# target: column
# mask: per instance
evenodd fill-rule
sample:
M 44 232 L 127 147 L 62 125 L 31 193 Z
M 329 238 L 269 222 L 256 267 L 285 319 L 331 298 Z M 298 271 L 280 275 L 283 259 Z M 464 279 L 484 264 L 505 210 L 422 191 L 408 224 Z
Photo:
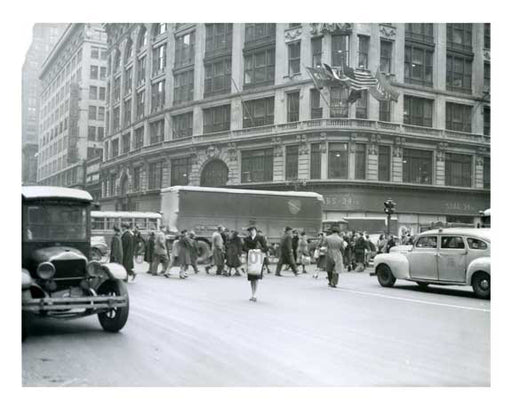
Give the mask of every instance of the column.
M 310 176 L 310 147 L 306 136 L 302 136 L 301 143 L 299 146 L 298 167 L 298 180 L 308 180 Z
M 367 153 L 367 161 L 366 178 L 367 180 L 376 181 L 378 180 L 378 146 L 373 141 L 369 146 Z
M 284 181 L 284 148 L 280 139 L 274 142 L 274 151 L 273 174 L 273 182 L 280 182 Z
M 477 189 L 483 189 L 484 187 L 484 166 L 483 168 L 484 161 L 484 157 L 479 155 L 475 157 L 474 162 L 474 178 L 473 187 Z
M 435 163 L 434 178 L 434 184 L 440 186 L 444 186 L 445 184 L 445 152 L 442 150 L 438 149 L 434 154 L 436 159 Z
M 392 174 L 391 176 L 392 182 L 397 182 L 399 183 L 403 182 L 403 150 L 401 146 L 397 146 L 393 146 L 392 170 Z

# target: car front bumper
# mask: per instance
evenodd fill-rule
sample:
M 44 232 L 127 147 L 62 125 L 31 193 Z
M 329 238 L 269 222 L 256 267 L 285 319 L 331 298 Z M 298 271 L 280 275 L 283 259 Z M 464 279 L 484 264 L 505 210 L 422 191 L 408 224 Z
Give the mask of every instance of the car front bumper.
M 128 296 L 91 296 L 89 297 L 75 297 L 53 298 L 36 298 L 22 301 L 22 310 L 24 311 L 36 313 L 47 312 L 61 312 L 68 311 L 72 309 L 91 309 L 95 311 L 106 311 L 115 308 L 128 306 Z

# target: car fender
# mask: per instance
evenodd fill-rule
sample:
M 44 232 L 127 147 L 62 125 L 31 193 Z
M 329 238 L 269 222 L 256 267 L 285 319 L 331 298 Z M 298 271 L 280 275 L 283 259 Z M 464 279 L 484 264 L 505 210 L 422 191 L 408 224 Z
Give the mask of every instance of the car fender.
M 467 271 L 467 284 L 471 284 L 472 279 L 474 272 L 482 271 L 487 273 L 491 276 L 491 260 L 490 256 L 485 256 L 474 259 L 468 266 Z
M 394 277 L 398 279 L 410 279 L 409 270 L 409 262 L 407 258 L 403 253 L 397 252 L 390 253 L 384 253 L 376 255 L 374 259 L 374 265 L 376 272 L 379 265 L 384 264 L 388 266 L 391 270 Z
M 126 270 L 123 265 L 116 263 L 111 262 L 113 263 L 106 263 L 101 265 L 105 271 L 109 276 L 110 279 L 113 279 L 126 280 L 128 276 Z
M 32 279 L 28 270 L 26 269 L 22 269 L 22 290 L 24 290 L 29 289 L 32 284 Z

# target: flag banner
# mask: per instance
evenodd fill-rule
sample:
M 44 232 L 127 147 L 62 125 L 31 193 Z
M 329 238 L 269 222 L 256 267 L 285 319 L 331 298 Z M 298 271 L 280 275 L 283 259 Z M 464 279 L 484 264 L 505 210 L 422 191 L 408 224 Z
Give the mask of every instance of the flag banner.
M 332 80 L 332 76 L 329 75 L 323 67 L 306 67 L 306 69 L 311 77 L 316 88 L 320 90 L 321 89 L 325 86 L 328 86 Z
M 399 93 L 389 82 L 385 76 L 381 74 L 377 68 L 376 73 L 376 79 L 378 80 L 378 84 L 374 91 L 376 92 L 376 94 L 382 95 L 385 101 L 393 100 L 394 102 L 398 101 Z M 375 98 L 381 100 L 372 93 Z

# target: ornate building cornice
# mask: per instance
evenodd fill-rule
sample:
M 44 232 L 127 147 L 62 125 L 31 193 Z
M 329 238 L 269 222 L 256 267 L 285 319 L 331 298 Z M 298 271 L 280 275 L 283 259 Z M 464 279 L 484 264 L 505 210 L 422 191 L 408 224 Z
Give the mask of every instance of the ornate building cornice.
M 327 33 L 332 34 L 352 34 L 352 23 L 310 23 L 310 33 L 313 35 L 318 35 Z
M 380 36 L 388 40 L 395 40 L 396 38 L 396 27 L 386 24 L 380 24 L 379 27 Z
M 291 42 L 296 41 L 301 39 L 302 33 L 302 28 L 300 27 L 295 27 L 297 28 L 293 28 L 286 30 L 284 34 L 285 42 Z

